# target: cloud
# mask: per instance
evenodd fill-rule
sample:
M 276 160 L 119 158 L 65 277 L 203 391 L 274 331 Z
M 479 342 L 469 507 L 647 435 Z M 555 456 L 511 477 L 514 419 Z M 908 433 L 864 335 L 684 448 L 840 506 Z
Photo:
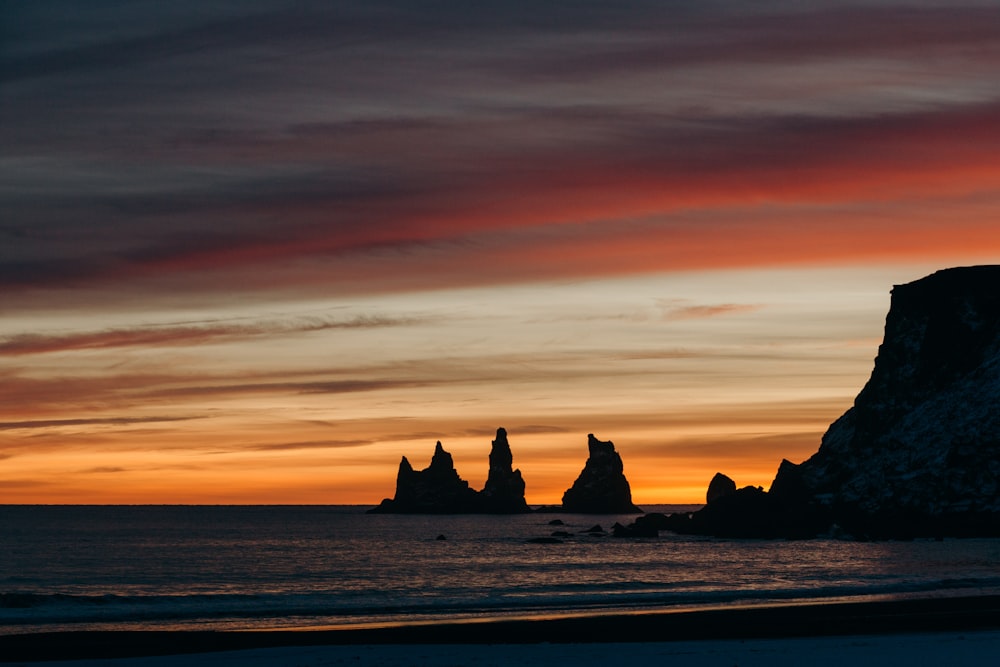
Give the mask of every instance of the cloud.
M 0 479 L 0 489 L 8 489 L 15 490 L 41 488 L 46 488 L 52 486 L 51 482 L 36 480 L 4 480 Z
M 292 218 L 301 222 L 282 229 L 282 238 L 251 229 L 216 239 L 153 233 L 142 247 L 104 252 L 103 258 L 65 256 L 0 262 L 0 281 L 9 287 L 103 285 L 125 290 L 137 281 L 155 293 L 158 280 L 169 280 L 169 289 L 198 290 L 340 289 L 357 292 L 447 286 L 458 280 L 487 283 L 727 265 L 774 265 L 820 254 L 849 261 L 868 251 L 888 252 L 879 237 L 911 234 L 906 217 L 930 197 L 959 197 L 992 187 L 1000 173 L 985 153 L 1000 145 L 1000 104 L 989 104 L 859 118 L 735 117 L 687 126 L 651 117 L 634 119 L 634 126 L 612 114 L 605 123 L 630 128 L 584 148 L 561 142 L 528 150 L 520 163 L 481 153 L 477 167 L 464 172 L 462 154 L 446 156 L 408 186 L 384 184 L 391 196 L 318 194 L 311 200 L 292 184 L 265 204 L 235 192 L 226 207 L 243 219 Z M 899 203 L 895 218 L 886 217 L 860 225 L 834 208 L 841 205 L 909 199 L 913 204 Z M 978 220 L 957 220 L 948 245 L 993 243 Z M 402 164 L 385 172 L 385 179 L 408 179 L 418 165 Z M 802 211 L 802 206 L 815 206 L 821 215 L 785 222 L 779 218 Z M 927 233 L 941 230 L 922 230 L 911 245 L 935 248 Z M 185 214 L 197 221 L 219 213 L 210 207 Z M 661 257 L 635 261 L 635 249 L 647 253 L 655 247 Z M 823 234 L 853 240 L 843 243 L 820 243 Z M 740 223 L 736 216 L 749 210 L 755 219 Z M 563 131 L 571 138 L 579 134 L 571 125 Z M 334 219 L 334 224 L 318 224 L 318 218 Z M 355 278 L 367 266 L 364 282 Z M 845 222 L 839 230 L 831 218 Z
M 759 310 L 764 306 L 751 304 L 728 304 L 694 305 L 687 306 L 677 305 L 670 301 L 663 302 L 664 309 L 663 319 L 668 321 L 679 320 L 702 319 L 726 315 L 753 312 Z
M 199 416 L 172 417 L 166 416 L 155 416 L 151 417 L 117 417 L 95 418 L 61 419 L 14 421 L 0 422 L 0 430 L 25 430 L 96 425 L 129 426 L 140 424 L 188 421 L 204 418 Z
M 415 325 L 425 321 L 415 317 L 391 317 L 376 315 L 363 315 L 347 319 L 335 319 L 321 316 L 292 318 L 287 320 L 241 324 L 222 322 L 192 326 L 174 325 L 125 328 L 57 335 L 23 334 L 0 339 L 0 356 L 15 356 L 89 349 L 103 349 L 125 347 L 154 347 L 196 345 L 263 336 L 284 335 L 342 329 L 364 329 Z
M 350 380 L 265 382 L 255 383 L 240 383 L 209 385 L 190 384 L 178 387 L 155 389 L 138 393 L 137 397 L 146 398 L 181 398 L 202 397 L 214 395 L 230 395 L 274 393 L 325 394 L 341 394 L 399 389 L 424 388 L 436 383 L 430 380 L 412 380 L 400 379 L 378 380 L 349 379 Z
M 356 440 L 326 440 L 295 442 L 282 442 L 274 443 L 254 444 L 239 448 L 240 451 L 248 450 L 259 451 L 285 451 L 300 450 L 323 449 L 338 449 L 367 446 L 373 444 L 373 440 L 358 439 Z
M 681 11 L 675 6 L 661 8 L 669 17 L 655 11 L 638 14 L 634 23 L 591 25 L 589 31 L 577 31 L 579 43 L 535 50 L 530 61 L 518 53 L 493 55 L 490 71 L 496 74 L 558 81 L 633 76 L 638 72 L 698 67 L 829 60 L 920 57 L 930 51 L 943 55 L 988 59 L 997 55 L 995 26 L 1000 17 L 997 7 L 975 6 L 952 7 L 908 6 L 904 10 L 892 5 L 833 7 L 818 3 L 809 8 L 786 12 L 772 6 L 741 6 L 730 3 L 699 3 L 701 10 Z
M 657 449 L 658 453 L 677 461 L 685 460 L 706 462 L 710 466 L 732 469 L 736 467 L 755 467 L 766 461 L 773 462 L 774 470 L 784 457 L 797 463 L 806 459 L 815 453 L 819 446 L 824 427 L 820 426 L 816 430 L 787 433 L 756 434 L 752 433 L 716 435 L 712 437 L 688 438 L 681 442 L 662 445 Z
M 103 10 L 75 20 L 74 31 L 31 6 L 10 9 L 14 31 L 0 71 L 11 89 L 0 131 L 3 211 L 0 285 L 27 303 L 26 291 L 72 299 L 85 287 L 121 293 L 202 295 L 291 290 L 354 292 L 441 288 L 463 281 L 504 282 L 712 266 L 731 261 L 769 265 L 819 253 L 794 234 L 782 243 L 782 225 L 755 220 L 762 242 L 735 235 L 734 242 L 748 243 L 740 260 L 713 253 L 711 239 L 727 249 L 728 223 L 703 219 L 641 234 L 632 220 L 742 209 L 954 196 L 992 190 L 998 176 L 993 155 L 1000 144 L 994 7 L 744 7 L 728 3 L 632 3 L 627 13 L 592 4 L 573 9 L 514 6 L 427 8 L 347 2 L 334 5 L 265 3 L 247 11 L 219 5 L 188 12 L 146 7 L 124 11 L 109 31 Z M 848 261 L 873 243 L 832 244 L 825 256 Z M 632 255 L 639 245 L 667 247 L 660 262 Z M 881 220 L 874 232 L 901 233 L 904 223 Z M 624 226 L 623 239 L 599 252 L 603 236 L 614 238 Z M 916 208 L 900 205 L 893 218 L 904 221 Z M 603 233 L 576 235 L 586 224 L 597 224 Z M 534 236 L 546 239 L 537 252 L 524 247 Z

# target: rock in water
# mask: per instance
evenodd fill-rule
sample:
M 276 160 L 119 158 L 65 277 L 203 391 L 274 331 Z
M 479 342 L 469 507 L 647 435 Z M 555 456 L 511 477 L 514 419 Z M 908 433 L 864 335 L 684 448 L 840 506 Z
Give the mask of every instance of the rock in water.
M 568 512 L 598 514 L 627 513 L 643 513 L 632 502 L 629 484 L 623 473 L 623 464 L 611 441 L 601 441 L 589 433 L 588 438 L 589 457 L 583 470 L 570 489 L 565 492 L 562 499 L 562 508 Z
M 377 507 L 369 511 L 373 513 L 423 513 L 434 514 L 475 512 L 479 510 L 478 493 L 469 486 L 468 482 L 461 479 L 455 469 L 452 456 L 437 442 L 434 454 L 428 467 L 420 471 L 415 471 L 405 456 L 402 458 L 397 476 L 396 492 L 393 499 L 386 499 Z
M 884 335 L 871 377 L 849 410 L 828 428 L 818 452 L 804 463 L 779 471 L 772 490 L 797 474 L 794 484 L 806 488 L 819 503 L 830 509 L 834 521 L 849 531 L 875 536 L 902 537 L 924 535 L 1000 534 L 1000 265 L 947 269 L 893 289 Z
M 525 499 L 525 484 L 519 470 L 512 470 L 512 456 L 505 429 L 499 428 L 489 456 L 490 467 L 485 489 L 480 492 L 471 489 L 466 481 L 462 480 L 455 469 L 452 457 L 438 441 L 429 467 L 421 471 L 415 471 L 405 456 L 401 460 L 398 472 L 394 499 L 386 499 L 369 513 L 408 513 L 447 514 L 480 513 L 503 514 L 530 512 Z
M 711 504 L 715 501 L 721 498 L 736 492 L 737 486 L 734 480 L 720 472 L 711 479 L 706 495 L 707 503 Z
M 480 493 L 481 512 L 507 514 L 529 512 L 525 497 L 525 484 L 520 471 L 512 469 L 512 453 L 507 438 L 507 434 L 505 428 L 498 428 L 489 457 L 489 468 L 488 477 L 484 488 Z

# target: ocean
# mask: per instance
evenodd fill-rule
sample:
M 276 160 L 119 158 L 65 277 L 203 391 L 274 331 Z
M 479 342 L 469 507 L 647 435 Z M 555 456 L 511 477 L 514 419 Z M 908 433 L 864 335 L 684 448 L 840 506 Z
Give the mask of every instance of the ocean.
M 1000 539 L 895 542 L 726 540 L 661 533 L 659 538 L 625 539 L 583 533 L 597 524 L 608 530 L 615 521 L 628 523 L 634 516 L 547 514 L 492 516 L 367 515 L 365 507 L 311 506 L 0 506 L 0 634 L 61 630 L 311 628 L 674 609 L 834 600 L 1000 593 Z M 572 533 L 557 544 L 528 543 L 556 531 Z M 676 511 L 687 508 L 653 505 L 648 511 Z M 548 525 L 558 518 L 565 526 Z

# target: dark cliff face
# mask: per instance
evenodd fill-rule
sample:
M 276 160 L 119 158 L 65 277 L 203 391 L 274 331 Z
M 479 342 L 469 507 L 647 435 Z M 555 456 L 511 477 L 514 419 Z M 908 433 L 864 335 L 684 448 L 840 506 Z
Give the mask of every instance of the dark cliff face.
M 589 433 L 588 438 L 589 457 L 583 470 L 570 489 L 565 492 L 562 499 L 563 511 L 579 513 L 641 513 L 642 511 L 632 503 L 630 486 L 623 472 L 623 463 L 612 442 L 599 440 Z
M 897 537 L 948 535 L 1000 535 L 1000 265 L 949 269 L 894 288 L 884 334 L 870 379 L 855 399 L 854 406 L 829 427 L 816 454 L 797 466 L 784 460 L 765 501 L 757 499 L 770 535 L 820 533 L 835 524 L 858 536 Z M 688 526 L 693 531 L 717 534 L 730 529 L 737 512 L 709 506 Z
M 818 453 L 798 467 L 805 484 L 823 504 L 863 514 L 878 513 L 936 520 L 959 514 L 1000 512 L 1000 266 L 953 268 L 894 288 L 884 336 L 870 380 L 856 398 L 854 406 L 827 430 Z

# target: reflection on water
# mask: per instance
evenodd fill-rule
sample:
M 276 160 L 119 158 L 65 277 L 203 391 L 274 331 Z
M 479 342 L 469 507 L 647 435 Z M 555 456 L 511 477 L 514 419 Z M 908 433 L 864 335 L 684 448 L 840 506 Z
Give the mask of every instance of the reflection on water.
M 573 613 L 874 595 L 921 595 L 1000 590 L 1000 539 L 864 543 L 831 540 L 787 541 L 734 541 L 663 534 L 659 539 L 626 540 L 580 533 L 598 523 L 606 528 L 632 517 L 559 515 L 566 525 L 555 528 L 547 524 L 555 515 L 481 516 L 427 516 L 365 515 L 362 508 L 312 507 L 0 507 L 0 633 L 42 627 L 256 627 L 307 626 Z M 555 529 L 572 533 L 560 544 L 528 544 L 530 538 L 550 535 Z

